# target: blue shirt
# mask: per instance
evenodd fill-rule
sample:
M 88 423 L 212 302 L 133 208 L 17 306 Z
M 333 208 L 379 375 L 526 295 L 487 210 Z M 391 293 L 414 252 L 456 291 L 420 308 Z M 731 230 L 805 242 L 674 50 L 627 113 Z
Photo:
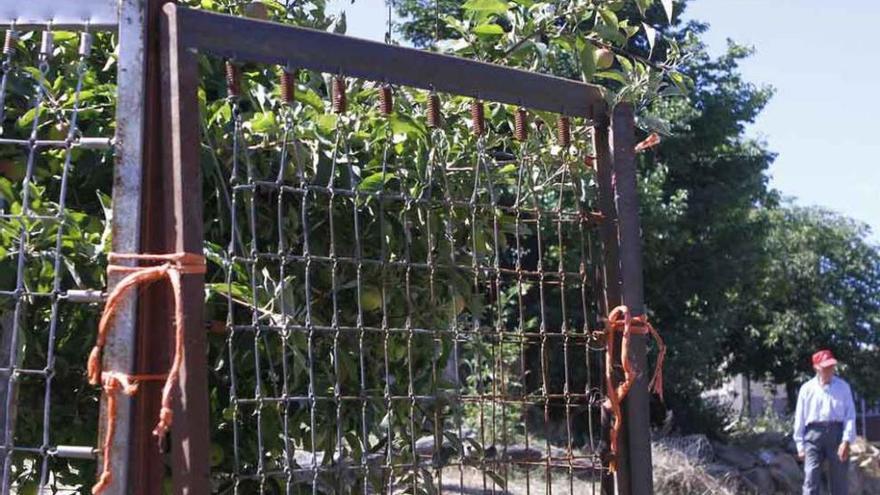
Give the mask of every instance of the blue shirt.
M 804 438 L 806 427 L 815 422 L 840 422 L 844 424 L 842 440 L 852 443 L 855 439 L 855 408 L 850 387 L 844 380 L 834 376 L 829 384 L 825 385 L 820 384 L 819 377 L 815 377 L 804 384 L 800 389 L 798 397 L 794 420 L 794 432 L 793 436 L 799 452 L 804 452 Z

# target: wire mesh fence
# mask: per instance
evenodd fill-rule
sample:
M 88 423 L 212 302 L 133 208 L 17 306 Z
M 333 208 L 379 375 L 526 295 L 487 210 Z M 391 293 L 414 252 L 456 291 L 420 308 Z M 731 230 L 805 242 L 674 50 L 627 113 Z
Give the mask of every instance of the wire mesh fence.
M 212 60 L 202 60 L 203 94 L 202 160 L 206 178 L 206 253 L 213 266 L 206 280 L 208 317 L 212 319 L 213 468 L 217 492 L 235 493 L 598 493 L 601 470 L 598 416 L 602 396 L 601 341 L 592 330 L 599 328 L 598 250 L 595 181 L 589 158 L 589 122 L 488 102 L 348 79 L 342 75 Z
M 202 55 L 199 97 L 200 118 L 205 220 L 204 253 L 209 261 L 205 297 L 211 367 L 209 394 L 212 432 L 210 455 L 212 492 L 230 493 L 598 493 L 605 445 L 600 442 L 599 411 L 604 396 L 600 307 L 602 254 L 595 230 L 600 221 L 590 144 L 593 121 L 561 115 L 586 113 L 583 100 L 555 113 L 314 71 L 255 64 Z M 132 198 L 116 212 L 131 218 L 111 220 L 120 197 L 110 201 L 112 137 L 125 123 L 114 116 L 127 98 L 143 106 L 144 96 L 116 91 L 117 37 L 85 25 L 29 31 L 11 26 L 4 45 L 0 99 L 0 418 L 3 454 L 2 493 L 85 492 L 94 480 L 99 399 L 85 377 L 85 358 L 94 339 L 101 293 L 88 288 L 105 287 L 106 252 L 135 253 L 141 218 L 130 213 L 141 201 Z M 119 415 L 111 456 L 138 448 L 127 410 Z M 128 351 L 109 355 L 109 370 L 137 373 Z M 139 194 L 141 148 L 127 147 L 138 163 L 134 170 Z M 131 488 L 120 470 L 115 494 Z M 116 194 L 129 194 L 116 173 Z M 443 75 L 446 89 L 463 84 Z M 159 476 L 166 468 L 138 467 Z M 142 70 L 144 59 L 124 61 Z
M 84 24 L 77 30 L 59 30 L 48 24 L 43 30 L 17 29 L 15 25 L 6 31 L 0 85 L 0 320 L 0 433 L 3 442 L 2 493 L 36 493 L 37 486 L 58 492 L 89 484 L 94 475 L 92 446 L 95 442 L 98 411 L 97 393 L 83 380 L 84 356 L 91 339 L 98 308 L 100 294 L 85 289 L 104 286 L 104 252 L 108 242 L 112 155 L 110 150 L 115 108 L 115 74 L 109 54 L 113 53 L 111 34 L 97 31 Z

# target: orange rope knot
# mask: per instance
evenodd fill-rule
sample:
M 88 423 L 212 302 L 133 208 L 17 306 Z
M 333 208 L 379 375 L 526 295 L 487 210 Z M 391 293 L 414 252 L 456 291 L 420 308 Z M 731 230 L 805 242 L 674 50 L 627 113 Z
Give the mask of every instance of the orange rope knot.
M 606 322 L 606 386 L 608 393 L 608 400 L 614 416 L 614 420 L 611 431 L 611 461 L 609 467 L 612 472 L 616 471 L 616 458 L 618 451 L 618 438 L 622 425 L 621 403 L 628 393 L 640 373 L 629 358 L 631 335 L 645 335 L 650 334 L 658 344 L 658 356 L 653 376 L 648 387 L 663 400 L 663 384 L 662 371 L 666 350 L 666 346 L 659 334 L 648 321 L 645 315 L 633 317 L 627 306 L 618 306 L 611 311 Z M 624 381 L 616 386 L 613 382 L 613 370 L 614 366 L 613 357 L 615 349 L 615 335 L 616 331 L 622 331 L 621 352 L 621 361 L 624 371 Z
M 204 256 L 188 253 L 177 253 L 160 255 L 148 254 L 127 254 L 109 253 L 108 275 L 117 272 L 127 273 L 109 294 L 99 324 L 96 342 L 89 356 L 87 370 L 89 382 L 93 385 L 101 385 L 106 401 L 106 425 L 102 451 L 103 469 L 98 481 L 92 488 L 92 493 L 97 495 L 104 491 L 112 481 L 111 458 L 110 452 L 115 432 L 118 392 L 131 396 L 137 392 L 139 381 L 164 380 L 159 420 L 152 433 L 161 440 L 172 424 L 172 402 L 171 393 L 177 381 L 184 354 L 184 335 L 181 278 L 181 274 L 204 274 L 206 269 Z M 125 295 L 135 287 L 146 285 L 167 278 L 173 289 L 175 312 L 175 345 L 171 368 L 166 375 L 145 374 L 141 375 L 131 375 L 114 371 L 103 371 L 101 359 L 108 332 Z M 119 260 L 154 261 L 163 262 L 157 266 L 133 267 L 113 264 Z

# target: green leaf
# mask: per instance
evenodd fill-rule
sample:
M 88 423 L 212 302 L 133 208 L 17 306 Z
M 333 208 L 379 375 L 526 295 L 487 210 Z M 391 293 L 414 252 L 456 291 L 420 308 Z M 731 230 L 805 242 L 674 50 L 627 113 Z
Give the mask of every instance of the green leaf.
M 661 0 L 661 2 L 667 15 L 670 25 L 673 21 L 673 0 Z
M 358 185 L 358 190 L 362 192 L 377 192 L 395 176 L 390 173 L 377 172 L 367 177 Z
M 462 5 L 462 9 L 485 14 L 501 14 L 506 13 L 509 8 L 509 6 L 507 2 L 500 0 L 469 0 Z
M 327 135 L 333 132 L 336 126 L 337 122 L 337 114 L 322 114 L 316 118 L 316 124 L 320 132 Z
M 484 36 L 490 36 L 503 35 L 504 31 L 502 27 L 497 24 L 488 23 L 478 25 L 473 28 L 473 33 Z
M 653 53 L 655 47 L 657 36 L 657 32 L 655 28 L 646 23 L 642 23 L 642 26 L 646 34 L 647 40 L 649 44 L 650 49 L 649 54 L 649 59 Z
M 398 114 L 392 115 L 390 121 L 393 134 L 401 134 L 421 136 L 426 135 L 426 130 L 420 125 L 413 118 L 406 115 Z
M 310 106 L 316 110 L 323 111 L 324 107 L 324 103 L 320 96 L 318 96 L 316 92 L 310 88 L 300 85 L 296 89 L 294 96 L 295 100 L 306 105 Z
M 646 12 L 646 11 L 652 4 L 654 0 L 636 0 L 636 3 L 642 16 L 644 16 Z
M 609 9 L 605 8 L 600 8 L 598 12 L 604 22 L 610 27 L 616 29 L 619 25 L 618 17 L 614 12 Z
M 580 69 L 583 82 L 589 82 L 593 77 L 596 70 L 595 57 L 595 53 L 596 49 L 594 45 L 579 39 L 577 41 L 580 58 Z
M 613 80 L 621 83 L 626 85 L 626 79 L 620 72 L 616 71 L 603 71 L 595 74 L 595 77 L 600 78 Z
M 625 45 L 626 39 L 620 32 L 617 23 L 611 24 L 606 20 L 607 15 L 602 15 L 601 10 L 597 15 L 594 31 L 600 35 L 603 39 L 608 41 L 617 45 Z M 606 9 L 604 9 L 613 16 L 614 21 L 617 19 L 616 15 Z
M 250 122 L 252 132 L 257 133 L 271 133 L 277 126 L 277 121 L 273 112 L 271 110 L 266 112 L 259 112 L 255 113 Z

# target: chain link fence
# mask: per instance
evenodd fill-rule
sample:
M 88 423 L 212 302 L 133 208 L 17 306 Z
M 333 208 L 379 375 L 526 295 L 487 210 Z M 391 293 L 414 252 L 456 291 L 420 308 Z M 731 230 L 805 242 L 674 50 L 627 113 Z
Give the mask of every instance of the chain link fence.
M 93 451 L 98 413 L 97 393 L 85 383 L 83 359 L 92 336 L 102 294 L 87 289 L 104 286 L 104 254 L 109 242 L 110 195 L 113 159 L 110 149 L 115 109 L 115 72 L 108 57 L 114 50 L 111 35 L 83 24 L 77 31 L 48 25 L 40 29 L 10 27 L 5 33 L 0 90 L 0 324 L 0 426 L 3 454 L 2 493 L 35 493 L 38 486 L 57 491 L 86 484 L 94 477 Z
M 201 61 L 203 98 L 202 161 L 206 179 L 205 246 L 209 261 L 207 315 L 212 321 L 213 470 L 220 493 L 596 493 L 601 472 L 598 414 L 602 396 L 601 342 L 592 331 L 599 328 L 596 184 L 590 161 L 590 122 L 512 106 L 358 80 L 334 74 L 206 58 Z

